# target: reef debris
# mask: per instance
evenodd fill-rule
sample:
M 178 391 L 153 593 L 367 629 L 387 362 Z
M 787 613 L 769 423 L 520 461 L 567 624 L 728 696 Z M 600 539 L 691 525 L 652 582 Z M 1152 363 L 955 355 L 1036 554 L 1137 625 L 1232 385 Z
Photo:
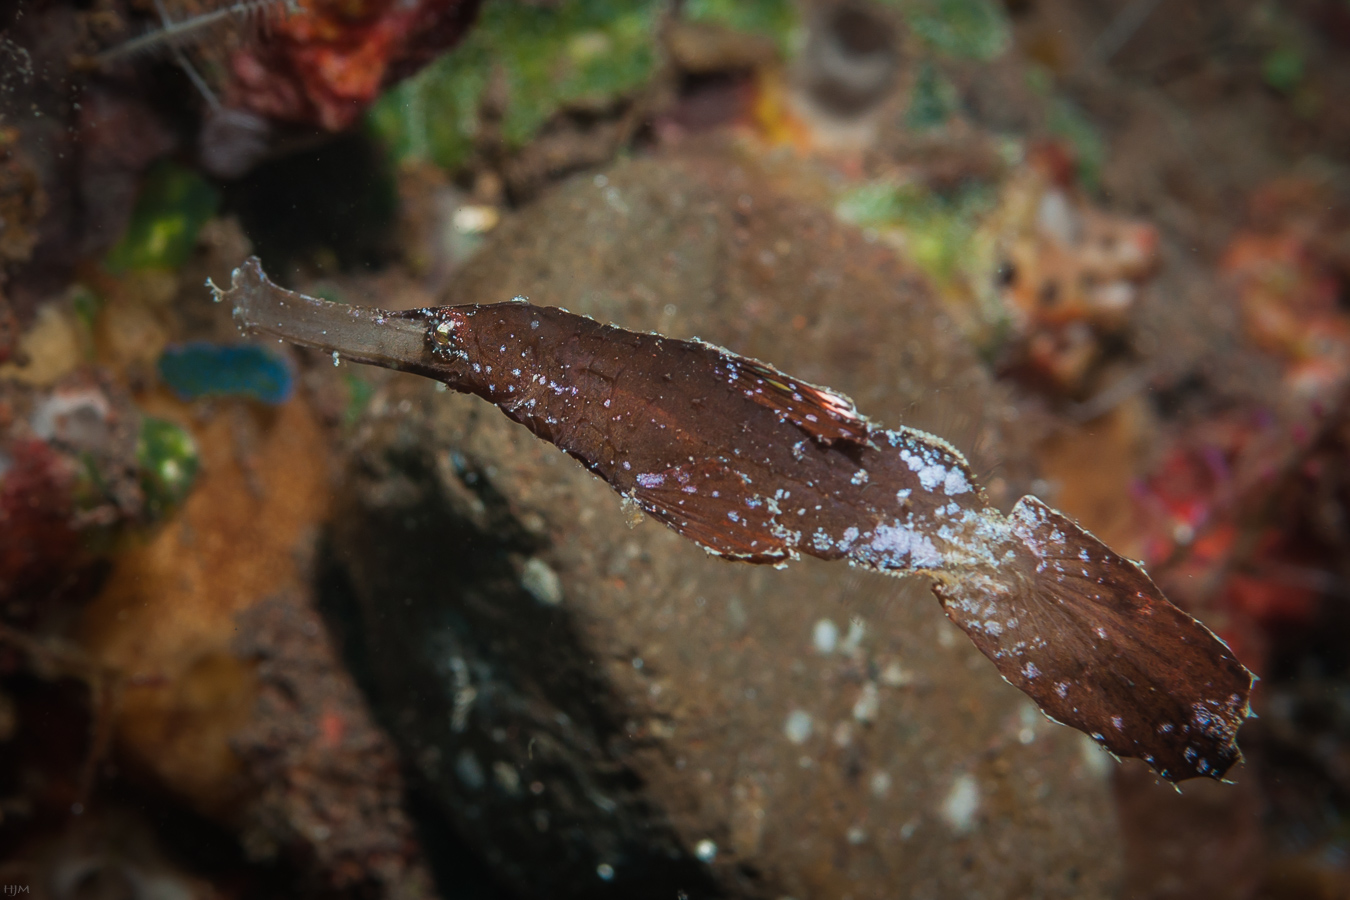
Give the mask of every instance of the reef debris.
M 121 527 L 145 519 L 145 480 L 159 460 L 138 455 L 138 441 L 145 422 L 127 395 L 105 379 L 81 372 L 67 375 L 53 385 L 40 387 L 0 380 L 0 617 L 24 623 L 51 611 L 55 601 L 88 593 L 91 563 L 107 553 L 111 538 Z

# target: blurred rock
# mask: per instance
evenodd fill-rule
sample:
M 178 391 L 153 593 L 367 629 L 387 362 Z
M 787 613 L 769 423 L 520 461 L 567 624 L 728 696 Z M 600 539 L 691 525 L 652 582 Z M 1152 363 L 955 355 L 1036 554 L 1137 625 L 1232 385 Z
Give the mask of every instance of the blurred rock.
M 108 683 L 79 650 L 52 634 L 34 634 L 0 622 L 0 859 L 13 855 L 12 848 L 26 841 L 33 833 L 66 823 L 87 805 L 99 764 L 107 757 L 108 730 L 105 726 L 113 697 Z M 0 884 L 23 882 L 0 873 Z
M 40 387 L 0 377 L 0 618 L 28 623 L 56 612 L 59 599 L 84 598 L 94 589 L 93 566 L 106 550 L 108 538 L 115 528 L 141 517 L 144 499 L 137 450 L 142 418 L 126 394 L 104 377 L 81 371 Z
M 846 119 L 859 116 L 875 108 L 885 97 L 895 82 L 899 60 L 899 38 L 891 20 L 873 5 L 858 3 L 818 4 L 803 56 L 798 64 L 805 94 L 824 113 Z
M 318 614 L 302 596 L 290 595 L 267 600 L 238 615 L 236 649 L 242 658 L 256 661 L 258 699 L 251 721 L 232 737 L 232 744 L 260 793 L 246 808 L 243 844 L 252 857 L 270 858 L 282 846 L 299 854 L 317 878 L 317 888 L 411 900 L 432 896 L 433 890 L 403 808 L 403 786 L 397 755 L 387 736 L 375 727 L 362 697 L 339 661 Z
M 74 818 L 67 829 L 59 834 L 27 841 L 18 854 L 0 864 L 0 880 L 9 886 L 9 896 L 25 896 L 40 900 L 215 900 L 225 895 L 210 884 L 178 867 L 166 855 L 145 815 L 130 809 L 116 809 Z
M 116 240 L 134 199 L 140 172 L 150 161 L 174 147 L 174 136 L 143 99 L 117 84 L 86 85 L 84 76 L 73 63 L 89 31 L 78 4 L 43 2 L 5 5 L 0 21 L 0 117 L 5 121 L 0 138 L 0 256 L 14 278 L 7 288 L 20 322 L 26 326 L 38 304 L 67 285 L 70 271 L 82 255 L 99 250 Z
M 504 877 L 530 896 L 946 897 L 1092 897 L 1112 894 L 1122 863 L 1106 775 L 1112 763 L 1073 732 L 1047 722 L 946 622 L 927 588 L 804 561 L 780 571 L 716 560 L 652 521 L 628 527 L 631 514 L 604 484 L 476 399 L 435 392 L 427 382 L 399 376 L 383 382 L 356 434 L 354 470 L 334 523 L 330 603 L 348 616 L 381 713 L 438 804 Z M 519 294 L 629 327 L 710 340 L 851 394 L 865 412 L 885 424 L 916 423 L 906 412 L 922 402 L 958 443 L 980 443 L 1016 477 L 1025 471 L 1025 440 L 973 354 L 918 279 L 885 248 L 788 195 L 795 179 L 780 171 L 777 183 L 724 153 L 631 163 L 573 181 L 494 232 L 457 278 L 448 302 L 494 302 Z
M 674 63 L 684 72 L 695 75 L 724 73 L 729 71 L 746 70 L 774 63 L 779 55 L 772 37 L 731 29 L 719 24 L 678 19 L 671 22 L 666 35 L 666 47 Z
M 310 603 L 307 581 L 319 524 L 327 513 L 330 471 L 327 437 L 304 400 L 296 398 L 275 409 L 226 400 L 197 406 L 193 432 L 201 451 L 200 479 L 179 513 L 151 538 L 119 555 L 102 591 L 85 610 L 79 631 L 84 649 L 121 687 L 113 725 L 119 757 L 135 778 L 156 782 L 185 804 L 238 832 L 246 853 L 254 860 L 283 856 L 302 872 L 305 889 L 328 896 L 421 898 L 433 893 L 402 805 L 403 785 L 392 745 L 372 720 Z M 187 420 L 186 407 L 160 396 L 144 401 L 151 412 Z
M 0 292 L 0 366 L 13 358 L 18 348 L 18 338 L 20 330 L 17 318 L 8 299 L 3 292 Z
M 222 403 L 214 416 L 192 428 L 201 451 L 199 481 L 178 515 L 149 540 L 120 554 L 100 595 L 85 609 L 81 632 L 88 653 L 126 682 L 116 724 L 119 746 L 127 756 L 201 811 L 224 816 L 240 801 L 239 763 L 228 742 L 249 720 L 258 688 L 252 667 L 233 651 L 236 615 L 269 597 L 303 585 L 305 554 L 326 507 L 327 474 L 321 433 L 305 405 L 295 400 L 273 413 L 259 413 L 243 403 Z M 145 405 L 166 418 L 186 418 L 180 406 L 165 401 Z
M 149 165 L 174 149 L 177 140 L 171 128 L 138 91 L 93 84 L 85 92 L 78 107 L 79 170 L 71 181 L 78 193 L 73 202 L 80 205 L 77 211 L 53 210 L 54 215 L 64 214 L 73 218 L 80 233 L 79 251 L 85 254 L 98 253 L 121 236 L 128 223 L 141 186 L 141 177 Z
M 1190 782 L 1179 791 L 1161 783 L 1143 767 L 1131 761 L 1119 767 L 1115 779 L 1127 864 L 1126 896 L 1143 900 L 1166 900 L 1197 897 L 1232 900 L 1271 895 L 1259 891 L 1268 866 L 1268 849 L 1260 831 L 1263 802 L 1251 765 L 1235 769 L 1236 784 Z
M 6 266 L 24 262 L 29 258 L 37 241 L 37 224 L 45 211 L 46 201 L 36 169 L 18 148 L 19 134 L 16 128 L 0 128 L 0 265 Z

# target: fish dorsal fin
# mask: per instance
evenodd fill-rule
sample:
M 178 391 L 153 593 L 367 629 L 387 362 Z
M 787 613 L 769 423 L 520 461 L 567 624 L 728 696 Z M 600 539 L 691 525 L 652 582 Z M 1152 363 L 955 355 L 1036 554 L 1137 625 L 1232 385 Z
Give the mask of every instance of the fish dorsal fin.
M 841 440 L 865 445 L 869 443 L 873 425 L 858 412 L 853 401 L 847 396 L 790 376 L 765 363 L 737 355 L 718 347 L 714 347 L 722 357 L 718 363 L 718 370 L 734 387 L 754 402 L 775 412 L 781 420 L 790 422 L 821 443 L 828 445 Z

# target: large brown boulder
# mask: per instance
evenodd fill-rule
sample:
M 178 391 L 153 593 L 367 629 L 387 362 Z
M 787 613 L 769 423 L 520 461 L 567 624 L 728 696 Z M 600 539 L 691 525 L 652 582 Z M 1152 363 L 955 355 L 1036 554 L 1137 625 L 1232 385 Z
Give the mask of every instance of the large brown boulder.
M 439 806 L 506 878 L 533 897 L 704 896 L 827 898 L 1101 896 L 1113 893 L 1121 852 L 1106 777 L 1110 762 L 1078 734 L 1044 720 L 947 621 L 926 587 L 810 560 L 778 570 L 716 559 L 653 521 L 639 522 L 607 486 L 483 402 L 400 375 L 383 383 L 356 435 L 353 475 L 332 531 L 333 596 L 345 594 L 379 709 Z M 1011 414 L 925 284 L 888 250 L 800 199 L 790 170 L 770 175 L 724 151 L 620 164 L 605 174 L 575 179 L 501 228 L 460 275 L 447 303 L 496 302 L 518 294 L 632 328 L 706 339 L 850 394 L 864 413 L 891 427 L 921 402 L 930 421 L 950 420 L 958 442 L 981 442 L 1014 478 L 1025 469 Z

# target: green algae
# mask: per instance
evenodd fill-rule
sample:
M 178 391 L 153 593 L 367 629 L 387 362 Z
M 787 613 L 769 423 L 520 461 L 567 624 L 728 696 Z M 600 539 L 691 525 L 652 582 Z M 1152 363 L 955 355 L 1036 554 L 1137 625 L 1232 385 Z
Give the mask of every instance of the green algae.
M 969 248 L 974 240 L 982 218 L 993 209 L 995 201 L 992 191 L 985 185 L 971 183 L 948 194 L 940 194 L 915 183 L 872 182 L 856 188 L 844 195 L 837 207 L 839 218 L 862 227 L 873 229 L 903 244 L 907 257 L 925 271 L 941 287 L 956 281 L 964 270 Z
M 99 313 L 103 306 L 103 299 L 87 286 L 83 284 L 77 284 L 70 290 L 70 303 L 75 316 L 87 333 L 92 333 Z
M 483 128 L 484 98 L 496 78 L 505 89 L 498 127 L 508 149 L 526 145 L 550 118 L 565 108 L 602 109 L 647 83 L 656 67 L 656 26 L 662 5 L 654 0 L 632 3 L 609 0 L 566 0 L 548 7 L 518 2 L 500 2 L 487 5 L 474 29 L 459 47 L 383 96 L 369 112 L 367 123 L 396 159 L 427 159 L 452 170 L 466 163 Z
M 198 451 L 192 438 L 184 429 L 172 422 L 147 416 L 143 420 L 137 444 L 136 456 L 141 472 L 141 485 L 145 498 L 147 512 L 151 518 L 157 518 L 183 501 L 190 491 L 198 470 Z
M 344 425 L 349 428 L 353 426 L 359 421 L 375 392 L 375 386 L 371 381 L 352 371 L 347 371 L 344 375 L 343 380 L 347 393 L 347 403 L 344 409 L 343 418 Z
M 199 174 L 168 162 L 162 162 L 152 167 L 146 176 L 126 230 L 120 240 L 106 255 L 105 263 L 109 270 L 117 273 L 142 269 L 174 269 L 186 262 L 194 247 L 201 227 L 214 216 L 219 204 L 219 195 Z
M 802 22 L 797 4 L 789 0 L 754 0 L 748 3 L 741 0 L 687 0 L 680 11 L 683 19 L 693 22 L 717 25 L 730 30 L 760 35 L 772 39 L 782 55 L 786 58 L 800 41 Z
M 1262 79 L 1266 85 L 1283 94 L 1290 94 L 1299 86 L 1305 76 L 1305 57 L 1297 46 L 1287 45 L 1275 48 L 1265 55 L 1261 64 Z
M 958 327 L 983 357 L 994 358 L 1007 338 L 1010 323 L 1007 310 L 993 288 L 992 275 L 996 266 L 996 244 L 988 225 L 999 204 L 996 186 L 981 182 L 970 181 L 950 192 L 941 193 L 914 182 L 876 181 L 861 185 L 843 195 L 835 209 L 839 218 L 864 228 L 895 248 L 929 278 L 945 308 L 955 316 Z
M 1011 46 L 1011 29 L 1002 5 L 991 0 L 885 0 L 889 4 L 899 8 L 909 27 L 917 37 L 933 50 L 949 57 L 988 61 L 1002 55 Z
M 947 122 L 959 107 L 959 98 L 955 87 L 949 79 L 945 78 L 931 62 L 925 60 L 919 65 L 905 115 L 905 125 L 913 131 L 924 131 L 939 127 Z

